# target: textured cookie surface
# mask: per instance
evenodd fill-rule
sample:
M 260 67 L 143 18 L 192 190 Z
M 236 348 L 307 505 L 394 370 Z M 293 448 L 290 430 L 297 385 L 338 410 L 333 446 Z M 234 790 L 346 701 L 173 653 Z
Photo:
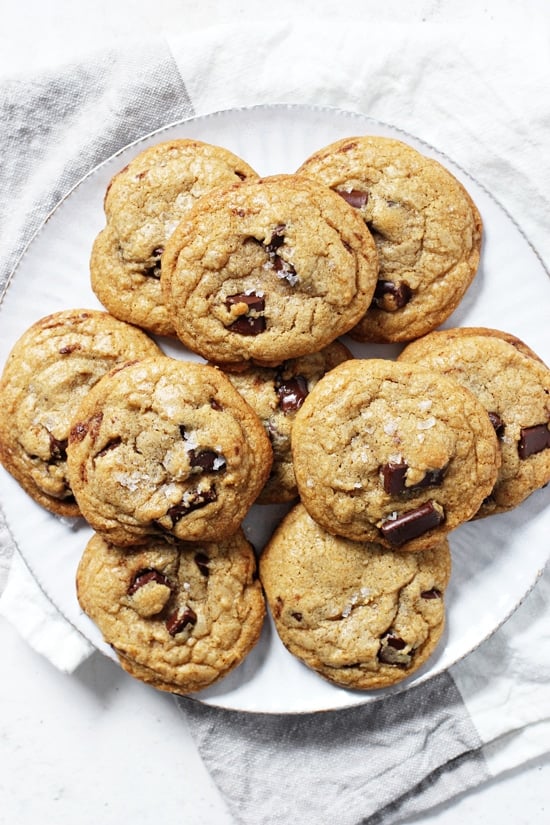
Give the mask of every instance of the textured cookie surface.
M 479 264 L 482 226 L 479 212 L 461 183 L 442 165 L 401 141 L 378 136 L 360 136 L 340 140 L 320 150 L 305 161 L 298 171 L 321 181 L 338 192 L 353 206 L 369 227 L 376 241 L 380 265 L 377 288 L 372 306 L 351 333 L 357 340 L 382 342 L 411 340 L 432 330 L 446 319 L 457 306 L 476 273 Z
M 355 359 L 338 366 L 320 380 L 297 412 L 293 428 L 292 448 L 295 473 L 301 498 L 311 515 L 329 531 L 355 540 L 379 542 L 385 546 L 414 551 L 423 550 L 435 545 L 450 531 L 475 514 L 495 483 L 500 460 L 497 438 L 486 410 L 471 392 L 452 379 L 414 364 L 377 359 Z
M 282 522 L 260 558 L 260 576 L 277 631 L 289 651 L 330 681 L 349 688 L 364 689 L 382 688 L 403 680 L 416 671 L 433 652 L 441 636 L 445 621 L 444 593 L 448 583 L 451 566 L 449 547 L 445 540 L 432 550 L 412 554 L 387 550 L 375 544 L 355 542 L 331 535 L 311 519 L 302 505 L 297 505 Z
M 521 341 L 497 330 L 470 328 L 434 332 L 408 345 L 400 355 L 399 360 L 412 362 L 452 377 L 473 392 L 487 410 L 497 433 L 502 460 L 495 486 L 477 513 L 478 517 L 508 510 L 516 506 L 535 490 L 550 482 L 550 371 L 534 353 Z
M 173 335 L 174 331 L 163 304 L 160 282 L 160 260 L 166 241 L 182 218 L 198 198 L 218 185 L 227 185 L 258 176 L 251 167 L 227 149 L 192 139 L 178 139 L 159 143 L 142 151 L 111 180 L 104 201 L 107 225 L 97 237 L 93 247 L 90 266 L 92 287 L 101 302 L 116 316 L 159 334 Z
M 317 351 L 350 329 L 360 318 L 372 300 L 378 269 L 375 245 L 363 221 L 341 198 L 319 183 L 287 174 L 248 182 L 226 190 L 219 189 L 199 200 L 171 237 L 163 254 L 161 280 L 167 305 L 179 337 L 190 349 L 219 364 L 236 364 L 249 361 L 264 366 L 274 366 L 287 359 Z
M 295 414 L 319 379 L 328 371 L 353 356 L 341 342 L 333 342 L 319 352 L 285 361 L 277 368 L 251 366 L 242 372 L 227 373 L 227 377 L 259 416 L 270 439 L 273 451 L 273 463 L 270 477 L 257 500 L 259 504 L 278 503 L 293 500 L 298 494 L 291 455 L 291 432 Z
M 138 550 L 121 550 L 95 534 L 86 547 L 77 571 L 77 592 L 80 605 L 101 631 L 106 642 L 114 647 L 124 668 L 133 675 L 161 689 L 183 694 L 199 690 L 220 679 L 241 662 L 255 644 L 260 634 L 265 614 L 265 605 L 261 587 L 255 576 L 256 564 L 253 550 L 240 530 L 230 538 L 220 542 L 199 544 L 178 542 L 173 545 L 153 540 Z
M 68 444 L 68 468 L 72 488 L 83 514 L 94 529 L 116 545 L 137 545 L 158 534 L 185 540 L 207 540 L 221 538 L 235 532 L 269 475 L 273 451 L 259 418 L 221 372 L 206 365 L 164 357 L 142 361 L 111 372 L 87 395 L 75 414 Z
M 79 516 L 79 509 L 69 484 L 66 465 L 66 450 L 72 416 L 87 391 L 112 367 L 125 361 L 161 354 L 161 350 L 143 331 L 122 322 L 103 312 L 85 309 L 69 309 L 42 318 L 28 329 L 14 345 L 6 363 L 0 383 L 0 461 L 32 498 L 55 514 Z

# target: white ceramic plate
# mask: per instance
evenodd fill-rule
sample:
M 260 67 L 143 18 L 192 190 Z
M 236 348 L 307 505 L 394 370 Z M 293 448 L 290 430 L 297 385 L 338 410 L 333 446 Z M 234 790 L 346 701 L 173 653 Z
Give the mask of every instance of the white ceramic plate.
M 441 161 L 464 183 L 480 210 L 486 229 L 481 268 L 464 301 L 444 326 L 493 326 L 522 337 L 546 362 L 550 362 L 550 338 L 548 331 L 550 279 L 537 255 L 516 224 L 481 186 L 445 156 L 410 135 L 361 115 L 324 107 L 274 105 L 224 111 L 175 123 L 132 144 L 89 173 L 54 210 L 20 260 L 0 308 L 0 362 L 2 366 L 14 342 L 30 324 L 48 313 L 71 307 L 100 307 L 89 285 L 88 261 L 93 240 L 105 223 L 101 204 L 110 177 L 146 146 L 175 137 L 192 137 L 229 148 L 263 175 L 294 171 L 309 154 L 334 140 L 358 134 L 378 134 L 399 138 Z M 227 708 L 275 713 L 295 713 L 332 709 L 373 701 L 415 685 L 440 673 L 474 649 L 508 618 L 533 585 L 548 559 L 550 527 L 549 489 L 538 491 L 513 512 L 462 526 L 450 536 L 454 570 L 447 595 L 448 619 L 445 636 L 434 656 L 418 673 L 394 688 L 370 692 L 358 692 L 337 688 L 307 669 L 284 649 L 268 619 L 260 642 L 245 662 L 217 685 L 196 695 L 203 702 Z M 54 517 L 35 504 L 0 467 L 0 499 L 15 542 L 42 589 L 72 625 L 106 655 L 114 656 L 93 624 L 79 609 L 73 583 L 79 558 L 91 532 L 86 523 Z M 260 550 L 285 507 L 253 507 L 244 525 L 251 542 Z M 357 357 L 395 357 L 396 347 L 360 345 L 347 341 Z M 176 357 L 193 357 L 181 347 L 162 340 L 164 351 Z

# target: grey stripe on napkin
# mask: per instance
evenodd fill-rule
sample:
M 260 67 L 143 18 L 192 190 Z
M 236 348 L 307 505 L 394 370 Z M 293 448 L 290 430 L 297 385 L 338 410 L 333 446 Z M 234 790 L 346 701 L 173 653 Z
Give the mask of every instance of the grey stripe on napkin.
M 179 700 L 204 762 L 221 791 L 236 821 L 245 825 L 280 825 L 298 821 L 302 825 L 388 825 L 422 807 L 422 797 L 430 807 L 489 776 L 480 748 L 481 743 L 452 678 L 445 673 L 413 689 L 376 702 L 343 710 L 292 716 L 240 713 L 207 707 L 191 699 Z M 401 804 L 418 791 L 415 805 Z M 446 772 L 437 775 L 443 765 Z
M 3 132 L 0 148 L 0 299 L 14 266 L 25 247 L 56 204 L 89 170 L 137 138 L 171 122 L 194 114 L 192 104 L 166 44 L 152 42 L 148 52 L 106 52 L 90 58 L 84 63 L 64 67 L 37 77 L 14 77 L 0 85 L 0 120 Z M 0 510 L 0 594 L 4 588 L 13 549 L 12 542 Z M 55 277 L 55 272 L 45 273 L 44 277 Z

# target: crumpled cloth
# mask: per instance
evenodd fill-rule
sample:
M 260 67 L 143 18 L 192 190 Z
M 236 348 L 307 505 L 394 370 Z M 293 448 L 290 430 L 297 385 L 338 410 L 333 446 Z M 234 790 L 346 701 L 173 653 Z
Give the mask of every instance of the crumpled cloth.
M 513 17 L 507 4 L 491 18 L 491 26 L 475 26 L 475 15 L 448 22 L 421 20 L 403 25 L 374 17 L 374 4 L 365 3 L 366 15 L 359 20 L 300 20 L 217 27 L 146 44 L 141 51 L 93 53 L 76 65 L 59 67 L 39 76 L 3 79 L 0 116 L 4 131 L 0 146 L 0 287 L 4 286 L 15 261 L 54 205 L 87 170 L 142 134 L 184 117 L 237 106 L 276 102 L 325 104 L 362 112 L 423 138 L 469 171 L 514 216 L 548 268 L 550 264 L 550 166 L 545 162 L 550 120 L 550 100 L 543 92 L 550 76 L 550 31 L 546 14 Z M 191 699 L 176 699 L 192 731 L 201 754 L 237 822 L 252 825 L 340 823 L 344 825 L 396 823 L 550 750 L 550 571 L 545 570 L 519 609 L 493 636 L 462 661 L 427 682 L 381 701 L 342 710 L 291 716 L 234 712 L 213 708 Z M 7 577 L 0 610 L 34 648 L 69 673 L 91 653 L 90 645 L 63 621 L 29 574 L 0 517 L 0 591 Z

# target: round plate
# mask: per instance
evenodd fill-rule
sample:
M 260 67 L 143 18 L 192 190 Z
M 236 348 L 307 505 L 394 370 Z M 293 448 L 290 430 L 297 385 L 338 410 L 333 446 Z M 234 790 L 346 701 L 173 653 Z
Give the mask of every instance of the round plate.
M 49 313 L 71 307 L 101 308 L 90 288 L 88 262 L 93 240 L 104 225 L 103 198 L 109 179 L 145 147 L 174 137 L 189 137 L 224 146 L 244 159 L 262 175 L 293 171 L 314 151 L 337 139 L 358 134 L 375 134 L 399 138 L 443 163 L 467 188 L 483 216 L 485 235 L 480 270 L 462 302 L 444 326 L 490 326 L 510 332 L 525 340 L 547 363 L 550 359 L 547 310 L 550 297 L 550 279 L 537 255 L 516 224 L 487 191 L 448 158 L 413 136 L 361 115 L 330 108 L 280 104 L 224 111 L 172 124 L 128 146 L 87 175 L 56 208 L 30 244 L 16 268 L 0 309 L 0 364 L 4 363 L 16 339 L 35 321 Z M 261 640 L 243 664 L 221 682 L 195 696 L 206 703 L 227 708 L 274 713 L 295 713 L 334 709 L 377 700 L 415 685 L 441 672 L 473 650 L 505 621 L 532 587 L 549 556 L 550 515 L 547 490 L 539 490 L 514 511 L 461 526 L 450 537 L 454 568 L 447 596 L 447 630 L 435 654 L 418 673 L 393 688 L 369 692 L 352 691 L 331 685 L 291 656 L 281 644 L 270 620 L 266 621 Z M 69 622 L 107 656 L 114 656 L 95 626 L 79 609 L 73 584 L 78 561 L 92 530 L 81 520 L 70 520 L 53 516 L 34 503 L 0 467 L 0 498 L 12 536 L 39 585 Z M 245 520 L 245 531 L 259 551 L 286 507 L 254 507 Z M 357 357 L 394 357 L 400 349 L 390 345 L 363 345 L 345 341 Z M 165 339 L 160 342 L 167 355 L 195 358 L 181 347 Z

